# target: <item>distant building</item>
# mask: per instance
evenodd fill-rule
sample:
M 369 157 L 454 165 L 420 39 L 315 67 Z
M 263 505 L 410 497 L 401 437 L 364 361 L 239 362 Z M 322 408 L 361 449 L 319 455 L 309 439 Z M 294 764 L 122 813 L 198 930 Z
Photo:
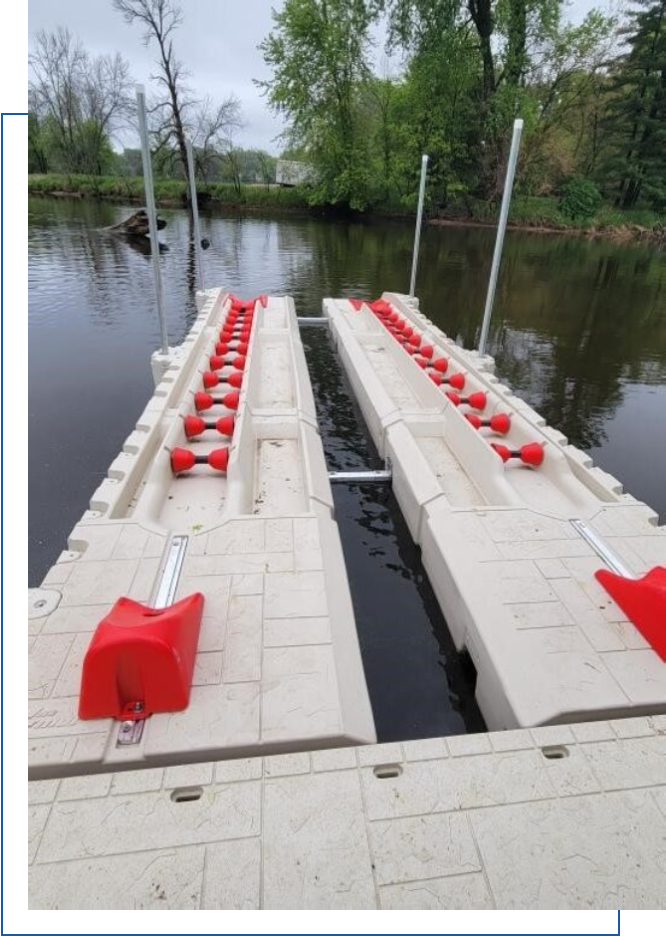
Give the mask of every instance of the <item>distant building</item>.
M 310 181 L 312 174 L 312 167 L 306 163 L 296 161 L 282 160 L 278 160 L 276 170 L 276 184 L 283 186 L 295 186 Z

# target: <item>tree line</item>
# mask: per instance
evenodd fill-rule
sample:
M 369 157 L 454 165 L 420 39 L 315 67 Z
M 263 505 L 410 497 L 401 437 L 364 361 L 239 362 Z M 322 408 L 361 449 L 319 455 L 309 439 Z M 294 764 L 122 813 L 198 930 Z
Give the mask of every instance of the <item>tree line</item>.
M 35 35 L 30 59 L 28 144 L 29 172 L 74 174 L 135 176 L 142 174 L 140 150 L 125 148 L 121 153 L 115 152 L 112 143 L 123 135 L 137 135 L 134 87 L 129 64 L 122 55 L 92 57 L 68 28 L 58 28 L 51 32 L 42 30 Z M 236 140 L 244 125 L 239 100 L 232 94 L 219 103 L 208 97 L 197 100 L 187 82 L 187 73 L 176 52 L 175 36 L 182 21 L 182 10 L 171 0 L 113 0 L 113 6 L 129 25 L 141 28 L 143 43 L 156 51 L 156 71 L 150 91 L 148 108 L 154 172 L 159 178 L 187 179 L 186 138 L 192 139 L 198 175 L 205 182 L 229 182 L 240 192 L 242 182 L 270 184 L 275 178 L 275 158 L 262 150 L 240 148 Z
M 286 122 L 282 155 L 310 166 L 304 193 L 311 205 L 333 205 L 362 210 L 375 206 L 411 208 L 415 202 L 421 153 L 429 154 L 428 201 L 432 211 L 495 201 L 502 189 L 512 120 L 519 115 L 526 121 L 516 185 L 524 195 L 556 196 L 571 219 L 592 215 L 602 199 L 621 208 L 647 207 L 662 213 L 666 205 L 666 0 L 631 0 L 623 16 L 611 16 L 594 9 L 577 25 L 564 17 L 565 0 L 286 0 L 273 14 L 273 28 L 259 48 L 272 74 L 261 86 L 268 103 Z M 36 34 L 30 58 L 29 170 L 35 172 L 140 175 L 139 151 L 115 152 L 112 143 L 126 134 L 136 135 L 134 97 L 129 64 L 121 55 L 92 57 L 66 28 Z M 275 178 L 275 158 L 262 150 L 244 150 L 237 142 L 244 125 L 239 100 L 232 94 L 220 102 L 194 96 L 175 46 L 183 14 L 174 0 L 111 0 L 129 28 L 140 29 L 144 43 L 155 52 L 156 71 L 149 94 L 149 115 L 155 175 L 170 179 L 186 179 L 186 136 L 192 138 L 199 177 L 205 182 L 231 182 L 239 195 L 244 182 L 271 184 Z
M 309 198 L 316 204 L 345 204 L 360 210 L 379 202 L 414 204 L 421 153 L 430 154 L 429 199 L 434 209 L 465 198 L 496 199 L 502 187 L 512 120 L 523 116 L 525 127 L 517 184 L 524 194 L 563 195 L 572 213 L 591 212 L 602 197 L 625 209 L 641 204 L 663 211 L 666 201 L 666 0 L 634 0 L 621 18 L 592 10 L 579 25 L 565 20 L 562 0 L 288 0 L 273 14 L 274 28 L 260 47 L 273 75 L 261 84 L 270 105 L 287 119 L 290 151 L 313 165 L 315 175 Z M 385 58 L 378 68 L 381 50 L 376 33 L 386 31 Z

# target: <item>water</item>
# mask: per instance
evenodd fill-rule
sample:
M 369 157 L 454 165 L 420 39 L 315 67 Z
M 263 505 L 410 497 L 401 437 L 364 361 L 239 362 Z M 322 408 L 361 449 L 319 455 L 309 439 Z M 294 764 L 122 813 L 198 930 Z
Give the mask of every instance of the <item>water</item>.
M 651 249 L 583 239 L 510 232 L 507 237 L 489 349 L 496 357 L 498 373 L 574 443 L 590 451 L 597 464 L 621 478 L 628 490 L 666 516 L 666 256 Z M 152 393 L 148 355 L 160 344 L 149 256 L 99 229 L 125 218 L 131 208 L 35 197 L 29 201 L 29 306 L 30 584 L 39 584 Z M 381 739 L 476 730 L 482 724 L 472 700 L 471 672 L 455 653 L 420 562 L 391 494 L 374 487 L 336 488 L 336 514 L 342 533 L 367 676 Z M 207 284 L 226 285 L 244 297 L 261 292 L 293 294 L 300 314 L 320 314 L 322 297 L 340 295 L 378 296 L 383 290 L 406 290 L 411 262 L 412 226 L 390 221 L 368 224 L 331 223 L 318 219 L 245 219 L 211 216 L 202 218 L 202 232 L 213 244 L 205 256 Z M 455 339 L 472 348 L 478 336 L 493 243 L 493 231 L 447 227 L 424 230 L 417 288 L 424 310 Z M 377 465 L 376 456 L 323 331 L 303 330 L 329 465 L 338 469 Z M 162 210 L 169 224 L 160 237 L 170 250 L 161 256 L 170 336 L 173 343 L 182 339 L 194 316 L 194 260 L 185 212 Z

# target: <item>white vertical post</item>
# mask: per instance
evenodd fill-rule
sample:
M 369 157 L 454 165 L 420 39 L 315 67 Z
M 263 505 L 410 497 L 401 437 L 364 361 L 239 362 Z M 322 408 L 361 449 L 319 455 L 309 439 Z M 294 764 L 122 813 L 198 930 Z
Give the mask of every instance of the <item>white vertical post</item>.
M 512 141 L 506 175 L 491 271 L 478 350 L 480 354 L 484 354 L 488 336 L 497 283 L 510 204 L 515 173 L 523 126 L 523 120 L 517 118 L 514 122 Z
M 157 219 L 154 196 L 151 156 L 149 145 L 146 115 L 145 92 L 143 86 L 137 86 L 136 90 L 138 109 L 139 126 L 141 141 L 144 182 L 151 248 L 151 257 L 153 268 L 162 347 L 162 352 L 168 355 L 169 345 L 164 310 L 162 280 L 159 259 L 159 249 Z
M 410 298 L 414 298 L 420 239 L 427 170 L 429 158 L 427 154 L 423 154 L 422 158 L 420 184 L 415 233 L 409 294 Z
M 188 167 L 189 190 L 193 221 L 193 234 L 195 241 L 200 290 L 204 291 L 203 256 L 199 219 L 197 193 L 196 190 L 193 149 L 191 140 L 187 139 L 186 144 Z

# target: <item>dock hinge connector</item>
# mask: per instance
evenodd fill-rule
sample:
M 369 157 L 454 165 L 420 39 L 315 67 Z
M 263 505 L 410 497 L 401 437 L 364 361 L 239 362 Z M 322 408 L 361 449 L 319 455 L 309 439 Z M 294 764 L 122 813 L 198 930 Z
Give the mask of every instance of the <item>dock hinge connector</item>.
M 329 472 L 328 477 L 331 484 L 351 483 L 374 484 L 392 484 L 392 466 L 387 458 L 384 469 L 374 470 L 358 470 Z

